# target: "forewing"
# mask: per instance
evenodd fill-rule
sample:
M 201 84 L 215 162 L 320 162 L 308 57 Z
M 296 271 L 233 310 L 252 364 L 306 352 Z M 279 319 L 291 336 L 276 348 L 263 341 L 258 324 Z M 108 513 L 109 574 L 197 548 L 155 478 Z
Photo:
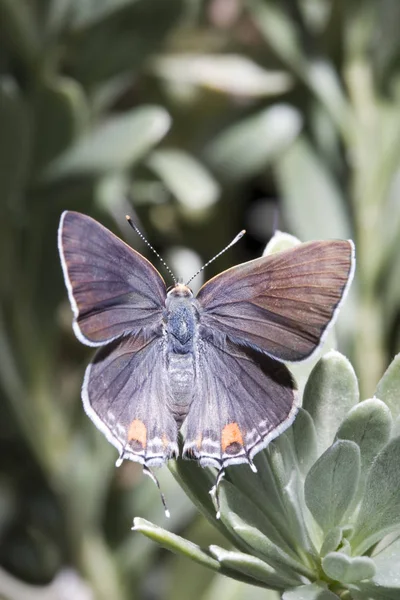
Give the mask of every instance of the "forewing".
M 169 407 L 171 403 L 169 383 L 166 377 L 164 339 L 153 335 L 148 340 L 142 334 L 122 338 L 111 343 L 97 352 L 92 363 L 87 368 L 82 391 L 82 395 L 85 411 L 99 429 L 118 450 L 121 458 L 130 459 L 149 466 L 160 466 L 169 458 L 178 453 L 177 440 L 177 426 Z
M 194 392 L 194 398 L 183 426 L 185 442 L 183 451 L 184 457 L 198 459 L 202 466 L 214 466 L 221 468 L 234 464 L 250 462 L 255 454 L 286 429 L 292 422 L 298 410 L 298 402 L 295 384 L 289 371 L 286 366 L 263 353 L 248 347 L 240 347 L 228 340 L 222 346 L 212 338 L 199 340 L 198 367 Z
M 304 243 L 291 249 L 254 260 L 234 267 L 213 278 L 201 288 L 197 297 L 202 307 L 201 321 L 205 335 L 207 330 L 218 331 L 240 344 L 252 346 L 281 361 L 296 361 L 306 359 L 318 347 L 327 328 L 334 318 L 352 279 L 354 268 L 354 244 L 350 241 L 335 240 Z
M 66 210 L 61 217 L 58 236 L 59 249 L 64 276 L 74 314 L 74 330 L 78 338 L 87 345 L 98 346 L 106 343 L 125 333 L 139 331 L 144 328 L 155 328 L 161 321 L 166 292 L 165 283 L 156 269 L 143 257 L 92 218 L 82 214 Z

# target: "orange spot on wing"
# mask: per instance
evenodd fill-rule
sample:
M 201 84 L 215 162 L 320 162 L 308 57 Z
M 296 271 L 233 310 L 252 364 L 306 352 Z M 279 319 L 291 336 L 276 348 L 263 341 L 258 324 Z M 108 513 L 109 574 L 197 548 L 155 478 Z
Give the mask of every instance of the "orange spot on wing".
M 146 447 L 147 437 L 147 430 L 145 425 L 140 419 L 136 419 L 131 422 L 129 427 L 128 434 L 128 443 L 133 441 L 138 442 L 144 448 Z
M 225 426 L 222 431 L 221 442 L 222 451 L 225 452 L 229 446 L 233 444 L 237 444 L 243 447 L 243 439 L 242 434 L 238 425 L 235 421 Z

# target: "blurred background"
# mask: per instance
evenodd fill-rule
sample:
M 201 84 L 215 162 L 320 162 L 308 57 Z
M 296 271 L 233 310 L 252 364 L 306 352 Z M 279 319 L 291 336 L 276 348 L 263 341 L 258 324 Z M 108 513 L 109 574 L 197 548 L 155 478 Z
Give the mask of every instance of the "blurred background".
M 10 600 L 171 600 L 257 599 L 277 596 L 220 576 L 163 550 L 131 529 L 133 516 L 143 516 L 202 545 L 226 543 L 194 509 L 165 467 L 159 476 L 173 517 L 166 523 L 156 487 L 131 463 L 115 469 L 116 453 L 84 414 L 79 389 L 91 352 L 73 337 L 71 314 L 57 253 L 57 225 L 63 209 L 77 210 L 93 216 L 151 259 L 169 282 L 159 263 L 124 221 L 128 212 L 178 276 L 189 277 L 244 227 L 249 234 L 207 270 L 206 278 L 236 263 L 260 256 L 276 228 L 294 234 L 302 240 L 352 237 L 357 245 L 357 276 L 338 323 L 339 348 L 351 359 L 358 375 L 362 398 L 368 398 L 400 343 L 400 4 L 397 0 L 249 0 L 0 0 L 0 597 Z

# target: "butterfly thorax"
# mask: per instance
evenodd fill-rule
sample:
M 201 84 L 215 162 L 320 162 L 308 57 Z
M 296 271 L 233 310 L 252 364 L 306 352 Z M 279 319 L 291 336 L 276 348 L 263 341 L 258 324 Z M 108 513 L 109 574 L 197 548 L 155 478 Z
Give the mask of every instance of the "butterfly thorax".
M 188 287 L 178 283 L 168 294 L 165 305 L 164 318 L 164 327 L 167 343 L 167 363 L 169 380 L 174 400 L 172 408 L 175 418 L 179 423 L 185 418 L 191 403 L 193 394 L 195 373 L 195 346 L 197 337 L 198 317 L 197 301 Z

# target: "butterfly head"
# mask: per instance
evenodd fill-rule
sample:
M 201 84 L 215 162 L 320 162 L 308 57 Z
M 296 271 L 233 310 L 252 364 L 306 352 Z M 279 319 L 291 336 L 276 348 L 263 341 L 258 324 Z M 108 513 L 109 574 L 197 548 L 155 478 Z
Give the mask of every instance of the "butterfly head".
M 193 297 L 193 293 L 191 289 L 186 285 L 182 283 L 177 283 L 169 289 L 167 295 L 168 297 L 183 298 L 189 298 Z

